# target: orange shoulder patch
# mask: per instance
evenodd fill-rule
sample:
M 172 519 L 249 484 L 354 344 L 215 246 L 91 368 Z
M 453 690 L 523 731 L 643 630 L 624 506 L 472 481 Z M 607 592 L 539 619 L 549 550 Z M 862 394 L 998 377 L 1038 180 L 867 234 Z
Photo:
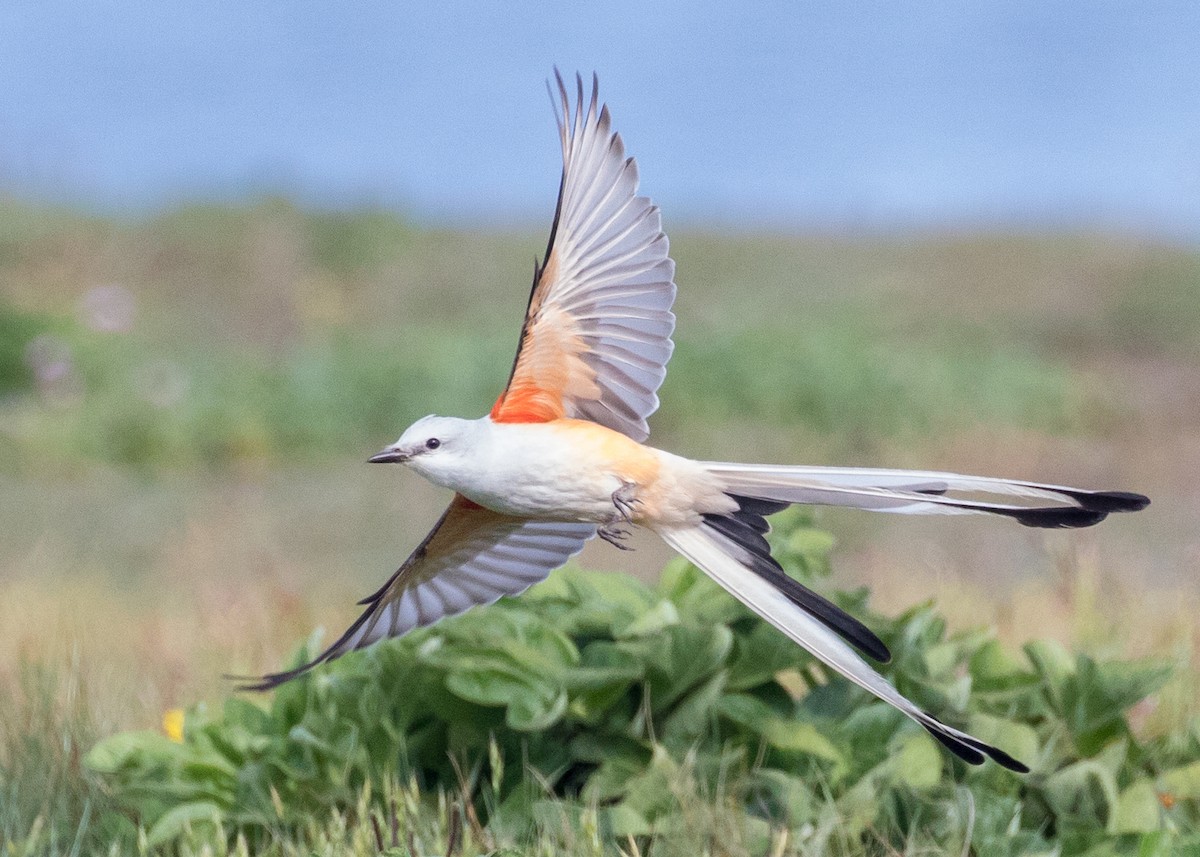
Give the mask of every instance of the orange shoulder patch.
M 539 388 L 532 383 L 515 383 L 498 398 L 490 413 L 490 418 L 496 423 L 529 423 L 553 421 L 564 416 L 565 412 L 561 396 Z

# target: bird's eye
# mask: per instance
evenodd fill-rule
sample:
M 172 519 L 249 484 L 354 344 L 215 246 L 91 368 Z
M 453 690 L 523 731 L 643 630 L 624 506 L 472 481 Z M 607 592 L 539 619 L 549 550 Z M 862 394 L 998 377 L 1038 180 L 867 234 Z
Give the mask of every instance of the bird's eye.
M 440 447 L 441 443 L 440 439 L 434 438 L 429 438 L 425 444 L 426 448 L 430 450 L 434 450 Z

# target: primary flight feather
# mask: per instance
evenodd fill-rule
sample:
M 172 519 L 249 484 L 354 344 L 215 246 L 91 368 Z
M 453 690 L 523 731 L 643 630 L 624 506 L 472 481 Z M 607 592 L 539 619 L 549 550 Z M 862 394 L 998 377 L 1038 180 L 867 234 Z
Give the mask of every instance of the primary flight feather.
M 593 81 L 589 100 L 577 75 L 574 109 L 562 78 L 556 73 L 556 113 L 564 160 L 557 207 L 544 261 L 537 269 L 509 382 L 488 415 L 476 420 L 431 416 L 419 420 L 370 462 L 403 464 L 456 494 L 433 530 L 382 588 L 362 602 L 366 609 L 338 640 L 309 664 L 263 677 L 250 688 L 270 689 L 338 656 L 526 589 L 578 552 L 596 534 L 620 548 L 630 525 L 651 529 L 746 605 L 844 677 L 905 713 L 961 758 L 978 765 L 988 756 L 1012 770 L 1028 770 L 1011 756 L 943 723 L 905 698 L 854 650 L 884 662 L 891 656 L 882 641 L 860 621 L 787 575 L 770 554 L 765 517 L 792 504 L 833 505 L 904 514 L 996 514 L 1036 527 L 1090 527 L 1112 512 L 1140 510 L 1150 502 L 1142 495 L 937 472 L 699 462 L 643 445 L 673 347 L 675 272 L 657 206 L 637 193 L 638 175 Z

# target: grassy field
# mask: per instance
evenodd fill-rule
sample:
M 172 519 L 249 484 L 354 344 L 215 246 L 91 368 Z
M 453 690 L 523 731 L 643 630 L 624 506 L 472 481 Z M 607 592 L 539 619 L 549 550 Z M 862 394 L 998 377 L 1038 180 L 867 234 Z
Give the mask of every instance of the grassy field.
M 98 847 L 106 811 L 80 760 L 97 740 L 127 729 L 159 729 L 164 711 L 203 703 L 217 708 L 231 692 L 221 673 L 272 670 L 316 627 L 340 627 L 432 522 L 443 499 L 417 479 L 360 463 L 425 412 L 477 415 L 491 405 L 510 362 L 540 229 L 469 233 L 420 228 L 386 212 L 321 213 L 272 199 L 239 207 L 193 206 L 126 222 L 0 199 L 0 685 L 0 853 L 71 853 Z M 1156 655 L 1178 666 L 1174 680 L 1132 714 L 1138 736 L 1200 731 L 1196 689 L 1200 492 L 1200 254 L 1129 237 L 1094 235 L 931 235 L 860 237 L 720 234 L 686 228 L 671 232 L 679 282 L 677 349 L 653 425 L 655 443 L 695 457 L 943 468 L 1144 491 L 1155 505 L 1083 534 L 1036 533 L 990 521 L 913 521 L 861 514 L 822 514 L 818 523 L 838 535 L 832 563 L 840 585 L 869 584 L 875 609 L 889 615 L 933 597 L 954 630 L 990 625 L 1013 651 L 1033 638 L 1051 638 L 1098 657 Z M 646 541 L 631 555 L 589 548 L 581 564 L 655 579 L 668 554 Z M 728 853 L 758 853 L 719 800 L 681 793 Z M 336 820 L 319 820 L 281 853 L 342 853 Z M 543 853 L 592 853 L 582 827 L 564 844 L 559 823 L 541 831 Z M 445 811 L 428 822 L 426 853 L 445 850 Z M 375 853 L 374 828 L 358 825 L 351 853 Z M 771 840 L 771 853 L 818 853 L 794 838 Z

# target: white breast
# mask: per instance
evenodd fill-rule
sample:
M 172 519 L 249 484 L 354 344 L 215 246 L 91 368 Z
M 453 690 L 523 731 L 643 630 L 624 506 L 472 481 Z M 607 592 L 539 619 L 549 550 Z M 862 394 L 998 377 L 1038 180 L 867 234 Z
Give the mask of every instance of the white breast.
M 621 481 L 603 458 L 573 442 L 571 436 L 542 424 L 498 424 L 487 421 L 487 427 L 479 431 L 471 451 L 469 465 L 456 469 L 454 483 L 447 486 L 485 507 L 508 514 L 542 519 L 605 522 L 613 515 L 612 493 L 621 486 Z

